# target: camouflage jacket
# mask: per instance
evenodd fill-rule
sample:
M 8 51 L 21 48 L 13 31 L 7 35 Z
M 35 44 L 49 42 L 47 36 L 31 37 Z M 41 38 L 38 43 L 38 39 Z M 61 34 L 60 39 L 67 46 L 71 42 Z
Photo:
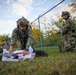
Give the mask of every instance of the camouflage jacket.
M 24 35 L 23 34 L 27 35 L 27 39 L 26 37 L 27 40 L 26 45 L 26 49 L 29 49 L 27 48 L 33 44 L 33 34 L 32 29 L 30 25 L 28 25 L 27 31 L 26 29 L 24 33 L 20 31 L 18 27 L 15 28 L 12 33 L 11 41 L 11 45 L 14 46 L 16 44 L 17 40 L 21 43 L 19 44 L 24 44 L 20 42 L 22 40 L 23 42 L 23 40 L 20 36 Z
M 67 36 L 76 37 L 76 28 L 74 22 L 70 19 L 67 20 L 66 19 L 64 23 L 63 21 L 63 25 L 61 29 L 62 31 L 62 35 Z

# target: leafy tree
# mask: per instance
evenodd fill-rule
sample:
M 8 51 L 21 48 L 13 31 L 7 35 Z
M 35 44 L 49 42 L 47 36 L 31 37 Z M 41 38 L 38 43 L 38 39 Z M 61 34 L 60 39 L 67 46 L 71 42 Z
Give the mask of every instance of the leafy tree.
M 3 36 L 1 35 L 0 35 L 0 44 L 2 44 L 2 40 Z
M 3 39 L 6 41 L 10 41 L 11 38 L 10 38 L 9 34 L 4 34 L 1 36 L 3 36 L 2 40 Z
M 34 29 L 36 28 L 33 29 L 34 35 L 34 39 L 35 43 L 34 41 L 35 44 L 39 43 L 39 37 L 40 33 L 39 29 Z

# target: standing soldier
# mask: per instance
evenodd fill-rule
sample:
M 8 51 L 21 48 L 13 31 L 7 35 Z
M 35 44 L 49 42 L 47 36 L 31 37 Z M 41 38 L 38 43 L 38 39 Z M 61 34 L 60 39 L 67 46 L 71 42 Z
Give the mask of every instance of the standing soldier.
M 68 51 L 73 51 L 74 47 L 75 49 L 76 41 L 76 28 L 74 23 L 73 20 L 70 19 L 70 13 L 67 11 L 62 12 L 62 15 L 61 15 L 64 20 L 63 25 L 59 32 L 63 35 L 64 39 L 64 41 L 65 42 L 61 43 L 60 50 L 61 52 Z
M 20 46 L 23 51 L 24 49 L 23 54 L 24 55 L 28 53 L 28 49 L 30 45 L 31 47 L 33 44 L 33 34 L 31 26 L 29 25 L 29 21 L 23 17 L 21 18 L 17 21 L 17 27 L 13 30 L 11 40 L 11 45 L 9 51 L 11 54 L 13 47 L 14 49 L 15 43 L 16 45 L 17 39 L 20 43 Z

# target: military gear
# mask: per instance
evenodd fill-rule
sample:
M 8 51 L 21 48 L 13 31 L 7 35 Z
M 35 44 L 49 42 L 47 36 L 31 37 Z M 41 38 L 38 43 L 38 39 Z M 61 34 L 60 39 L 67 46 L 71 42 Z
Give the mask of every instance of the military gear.
M 18 25 L 23 26 L 27 26 L 29 23 L 29 21 L 23 17 L 21 18 L 17 21 L 17 26 L 20 26 Z
M 64 52 L 67 51 L 73 51 L 73 48 L 75 48 L 76 42 L 76 28 L 73 22 L 69 17 L 67 20 L 66 19 L 64 23 L 63 21 L 63 25 L 61 29 L 63 31 L 61 32 L 64 38 L 64 42 L 62 43 L 60 44 L 62 45 L 58 47 L 60 47 L 60 51 Z
M 42 56 L 46 56 L 47 58 L 48 54 L 44 51 L 40 50 L 36 50 L 38 51 L 35 51 L 36 55 L 36 57 Z
M 68 17 L 70 17 L 70 13 L 67 11 L 63 11 L 61 16 L 63 17 L 64 15 L 68 15 Z
M 26 34 L 20 34 L 22 35 L 18 34 L 20 38 L 21 45 L 21 49 L 26 49 L 26 45 L 28 37 L 28 35 Z
M 23 32 L 18 29 L 20 28 L 17 27 L 14 29 L 12 33 L 11 44 L 13 47 L 15 45 L 17 40 L 20 42 L 20 48 L 23 49 L 27 49 L 28 51 L 29 46 L 32 46 L 33 42 L 33 34 L 32 29 L 30 25 L 28 25 L 27 29 Z

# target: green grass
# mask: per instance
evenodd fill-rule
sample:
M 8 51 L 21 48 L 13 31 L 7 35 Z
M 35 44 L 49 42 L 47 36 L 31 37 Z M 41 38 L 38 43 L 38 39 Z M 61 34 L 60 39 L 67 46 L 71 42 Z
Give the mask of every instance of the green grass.
M 42 49 L 48 53 L 48 57 L 35 57 L 32 61 L 26 60 L 22 62 L 0 62 L 0 75 L 76 75 L 76 52 L 69 52 L 63 53 L 59 52 L 59 51 L 57 46 L 54 46 L 50 47 L 43 47 Z M 39 48 L 36 48 L 36 50 L 39 50 Z

